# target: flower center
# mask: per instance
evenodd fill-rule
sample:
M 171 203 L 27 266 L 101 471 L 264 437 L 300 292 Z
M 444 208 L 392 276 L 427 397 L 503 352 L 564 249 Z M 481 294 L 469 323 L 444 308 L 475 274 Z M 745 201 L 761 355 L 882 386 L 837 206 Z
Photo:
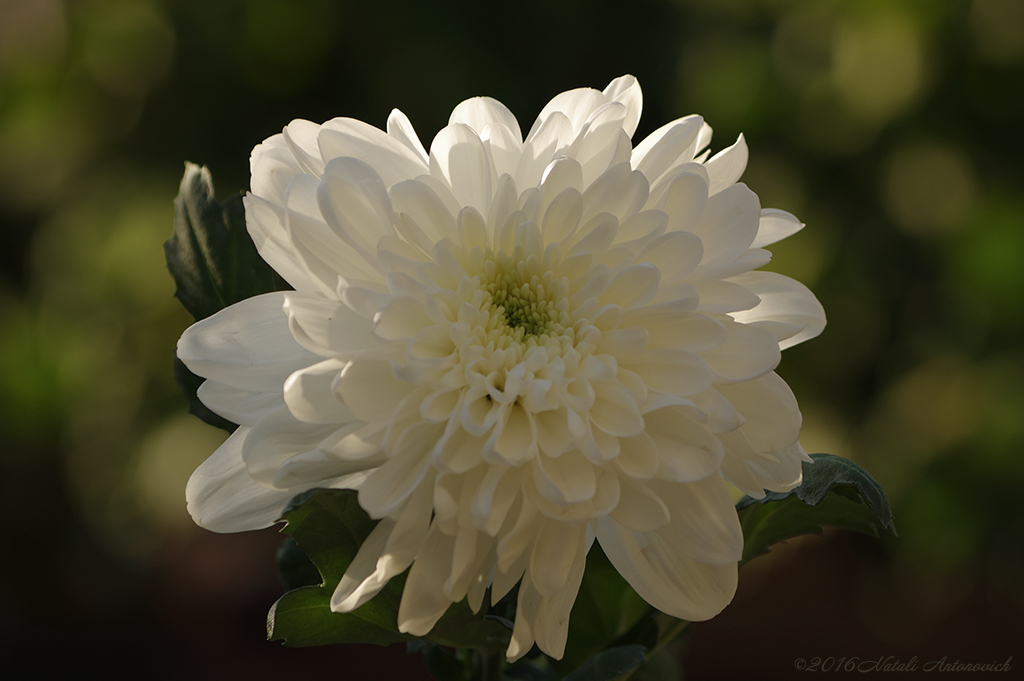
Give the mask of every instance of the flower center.
M 520 343 L 532 344 L 530 340 L 542 344 L 548 338 L 556 338 L 563 335 L 572 322 L 569 316 L 568 287 L 567 282 L 556 278 L 553 272 L 543 269 L 536 258 L 516 261 L 503 252 L 495 254 L 492 250 L 487 256 L 480 274 L 480 290 L 486 292 L 490 298 L 482 309 L 487 312 L 503 334 Z

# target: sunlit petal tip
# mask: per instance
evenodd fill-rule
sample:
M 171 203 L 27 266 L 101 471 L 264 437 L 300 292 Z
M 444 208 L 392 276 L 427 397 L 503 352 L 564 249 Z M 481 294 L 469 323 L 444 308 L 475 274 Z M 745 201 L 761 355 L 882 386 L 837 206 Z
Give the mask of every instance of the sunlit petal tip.
M 625 75 L 615 79 L 605 88 L 604 93 L 610 100 L 623 103 L 627 109 L 627 113 L 621 125 L 630 138 L 634 134 L 642 112 L 642 93 L 639 83 L 633 75 Z

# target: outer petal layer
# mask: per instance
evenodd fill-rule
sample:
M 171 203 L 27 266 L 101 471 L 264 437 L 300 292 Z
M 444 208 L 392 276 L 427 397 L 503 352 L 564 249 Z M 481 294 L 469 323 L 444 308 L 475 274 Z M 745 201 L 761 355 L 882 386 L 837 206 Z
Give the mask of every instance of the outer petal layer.
M 656 532 L 636 532 L 625 528 L 610 519 L 604 519 L 598 522 L 597 536 L 603 550 L 617 570 L 643 599 L 668 615 L 691 621 L 702 621 L 714 617 L 732 601 L 737 585 L 737 564 L 711 565 L 685 557 L 679 547 Z
M 257 484 L 248 473 L 242 458 L 242 444 L 250 429 L 246 427 L 239 427 L 225 443 L 192 474 L 186 488 L 187 509 L 196 523 L 208 529 L 218 532 L 231 533 L 268 527 L 278 521 L 285 506 L 290 499 L 303 490 L 281 490 Z

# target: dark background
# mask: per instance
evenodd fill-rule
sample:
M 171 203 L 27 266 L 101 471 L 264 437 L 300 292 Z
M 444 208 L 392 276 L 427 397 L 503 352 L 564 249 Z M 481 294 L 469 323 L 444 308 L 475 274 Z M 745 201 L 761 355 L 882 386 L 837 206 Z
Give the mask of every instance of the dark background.
M 221 537 L 194 527 L 184 510 L 183 489 L 189 473 L 224 436 L 189 416 L 170 375 L 173 345 L 190 320 L 174 299 L 160 248 L 172 225 L 172 203 L 185 160 L 209 165 L 221 196 L 247 188 L 249 151 L 294 118 L 356 117 L 382 128 L 393 106 L 408 114 L 426 145 L 459 100 L 484 93 L 507 103 L 525 130 L 550 96 L 578 86 L 604 87 L 613 77 L 632 72 L 644 87 L 644 110 L 635 141 L 670 120 L 696 111 L 715 128 L 715 152 L 744 132 L 752 152 L 745 179 L 766 205 L 794 212 L 809 226 L 775 247 L 772 268 L 813 288 L 830 317 L 823 336 L 786 352 L 780 371 L 801 400 L 805 448 L 853 458 L 874 474 L 893 500 L 900 539 L 881 541 L 841 534 L 799 539 L 744 568 L 736 602 L 715 621 L 695 626 L 683 660 L 690 679 L 794 679 L 796 658 L 894 658 L 1024 664 L 1024 417 L 1024 176 L 1024 4 L 1016 0 L 749 0 L 462 2 L 331 2 L 327 0 L 0 0 L 0 515 L 0 674 L 29 679 L 46 671 L 105 671 L 109 677 L 278 679 L 325 672 L 335 678 L 423 678 L 422 663 L 399 648 L 351 647 L 291 650 L 264 641 L 264 613 L 282 591 L 274 573 L 275 531 Z

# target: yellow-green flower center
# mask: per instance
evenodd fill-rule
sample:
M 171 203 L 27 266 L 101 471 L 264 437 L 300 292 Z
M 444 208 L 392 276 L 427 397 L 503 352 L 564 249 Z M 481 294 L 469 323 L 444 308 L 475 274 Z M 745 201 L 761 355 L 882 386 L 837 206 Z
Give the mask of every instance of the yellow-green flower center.
M 486 292 L 490 298 L 483 309 L 489 312 L 492 318 L 499 317 L 499 326 L 504 326 L 503 333 L 522 343 L 531 338 L 539 340 L 544 336 L 553 337 L 561 336 L 572 323 L 568 316 L 569 308 L 565 283 L 559 279 L 549 270 L 543 270 L 536 258 L 516 261 L 503 253 L 488 252 L 480 276 L 480 290 Z

